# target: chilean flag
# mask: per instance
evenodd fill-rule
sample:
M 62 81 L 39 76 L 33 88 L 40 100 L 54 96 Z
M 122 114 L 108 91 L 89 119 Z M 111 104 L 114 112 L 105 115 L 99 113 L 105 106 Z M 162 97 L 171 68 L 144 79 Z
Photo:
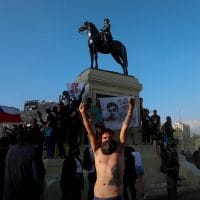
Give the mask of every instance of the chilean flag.
M 16 108 L 12 107 L 2 106 L 0 106 L 0 123 L 5 122 L 21 122 L 20 114 L 20 110 Z

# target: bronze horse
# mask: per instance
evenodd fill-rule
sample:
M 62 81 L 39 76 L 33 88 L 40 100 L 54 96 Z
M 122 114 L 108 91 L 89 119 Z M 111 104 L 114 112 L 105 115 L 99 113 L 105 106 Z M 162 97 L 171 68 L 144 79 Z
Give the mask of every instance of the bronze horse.
M 123 70 L 124 75 L 128 75 L 128 64 L 127 57 L 126 48 L 120 41 L 114 40 L 109 41 L 109 42 L 106 46 L 102 38 L 102 33 L 98 31 L 98 30 L 94 24 L 90 22 L 86 21 L 79 29 L 79 32 L 82 32 L 87 31 L 88 35 L 88 44 L 90 53 L 91 63 L 91 68 L 93 68 L 93 62 L 95 58 L 95 68 L 99 69 L 98 68 L 98 57 L 97 53 L 99 52 L 105 54 L 111 54 L 115 60 L 116 62 L 120 64 Z

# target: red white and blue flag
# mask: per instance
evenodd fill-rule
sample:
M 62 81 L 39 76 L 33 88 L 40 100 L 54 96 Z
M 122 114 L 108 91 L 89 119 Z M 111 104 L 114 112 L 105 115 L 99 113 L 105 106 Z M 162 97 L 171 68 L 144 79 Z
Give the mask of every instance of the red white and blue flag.
M 7 122 L 21 122 L 20 114 L 20 110 L 16 108 L 12 107 L 4 106 L 0 106 L 0 123 Z

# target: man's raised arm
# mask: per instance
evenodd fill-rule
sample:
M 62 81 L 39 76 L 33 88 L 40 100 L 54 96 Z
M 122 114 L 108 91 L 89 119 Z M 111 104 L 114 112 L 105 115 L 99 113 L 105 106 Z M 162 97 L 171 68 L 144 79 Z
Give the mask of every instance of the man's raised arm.
M 122 124 L 121 130 L 120 133 L 120 142 L 124 144 L 125 144 L 127 136 L 128 130 L 129 125 L 132 117 L 132 114 L 135 102 L 133 98 L 130 98 L 128 102 L 128 110 L 125 118 Z
M 95 133 L 94 133 L 89 120 L 88 117 L 86 105 L 83 103 L 81 103 L 79 107 L 79 110 L 81 114 L 83 121 L 83 123 L 86 129 L 88 138 L 90 143 L 93 150 L 93 151 L 97 150 L 98 146 L 99 147 L 96 137 Z

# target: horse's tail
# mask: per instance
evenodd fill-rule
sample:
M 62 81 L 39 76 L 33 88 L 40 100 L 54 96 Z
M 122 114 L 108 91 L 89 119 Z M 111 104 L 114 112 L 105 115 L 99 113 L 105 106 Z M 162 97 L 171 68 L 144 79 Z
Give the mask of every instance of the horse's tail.
M 126 48 L 123 44 L 123 56 L 124 60 L 123 58 L 124 63 L 124 67 L 128 68 L 128 62 L 127 55 Z

